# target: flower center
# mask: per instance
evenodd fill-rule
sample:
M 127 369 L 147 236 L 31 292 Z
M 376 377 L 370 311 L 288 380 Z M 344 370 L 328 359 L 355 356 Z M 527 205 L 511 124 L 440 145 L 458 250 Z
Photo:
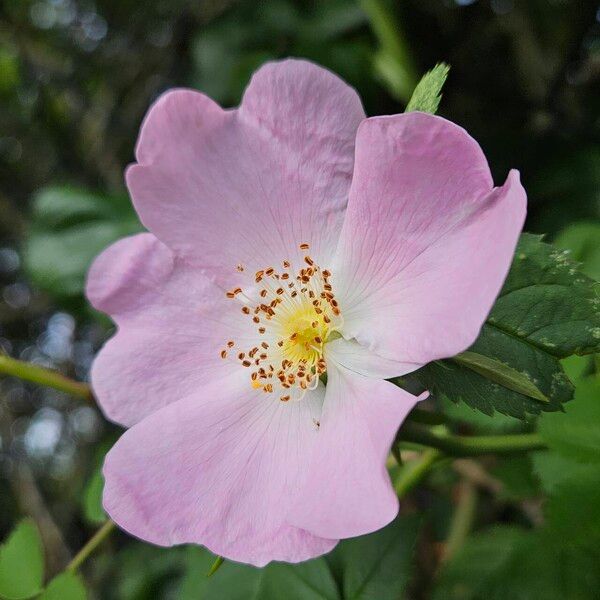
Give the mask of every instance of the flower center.
M 278 393 L 281 401 L 300 400 L 308 390 L 318 386 L 319 376 L 326 372 L 326 362 L 323 355 L 324 346 L 331 334 L 342 326 L 342 317 L 329 280 L 332 274 L 314 262 L 310 256 L 306 254 L 303 266 L 294 273 L 290 261 L 284 259 L 281 272 L 271 266 L 257 271 L 254 276 L 254 284 L 246 290 L 236 288 L 226 293 L 227 297 L 241 304 L 240 311 L 252 321 L 258 334 L 256 343 L 253 347 L 243 350 L 234 350 L 235 340 L 228 341 L 225 349 L 221 350 L 221 357 L 226 360 L 231 353 L 241 365 L 250 370 L 250 385 L 267 393 Z M 309 249 L 308 244 L 301 244 L 300 249 L 305 251 Z M 237 266 L 238 271 L 244 271 L 242 264 Z

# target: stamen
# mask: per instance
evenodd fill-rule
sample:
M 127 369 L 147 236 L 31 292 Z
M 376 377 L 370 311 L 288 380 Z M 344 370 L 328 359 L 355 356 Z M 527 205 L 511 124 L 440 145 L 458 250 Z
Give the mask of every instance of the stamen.
M 249 316 L 257 334 L 265 337 L 249 350 L 236 352 L 238 364 L 250 369 L 250 385 L 256 389 L 262 389 L 264 393 L 279 392 L 278 397 L 284 402 L 300 400 L 306 391 L 313 389 L 319 384 L 319 377 L 328 369 L 322 351 L 331 332 L 341 328 L 342 321 L 339 306 L 330 283 L 331 271 L 322 268 L 306 253 L 303 257 L 304 266 L 293 272 L 286 271 L 291 268 L 290 260 L 282 260 L 283 271 L 278 273 L 275 267 L 269 266 L 254 272 L 254 281 L 245 292 L 240 286 L 225 292 L 231 300 L 241 295 L 245 302 L 240 308 L 243 314 Z M 227 349 L 222 349 L 219 354 L 224 359 L 228 357 Z M 301 251 L 309 250 L 309 243 L 300 244 Z M 234 339 L 226 342 L 227 348 L 234 348 Z M 236 269 L 240 272 L 245 272 L 241 262 Z

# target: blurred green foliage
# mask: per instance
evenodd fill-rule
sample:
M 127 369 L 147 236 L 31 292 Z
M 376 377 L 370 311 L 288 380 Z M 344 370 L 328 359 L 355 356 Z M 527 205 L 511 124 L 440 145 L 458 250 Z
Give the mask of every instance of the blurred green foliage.
M 37 595 L 41 591 L 43 584 L 44 561 L 41 537 L 34 522 L 28 519 L 21 522 L 10 535 L 0 549 L 0 597 L 10 600 L 19 600 Z
M 536 498 L 538 485 L 549 493 L 543 509 L 545 524 L 534 530 L 505 525 L 496 525 L 471 537 L 457 555 L 443 568 L 433 598 L 448 599 L 513 598 L 518 599 L 543 598 L 549 600 L 568 598 L 587 600 L 597 597 L 600 581 L 600 455 L 597 449 L 599 430 L 597 412 L 600 406 L 600 379 L 596 376 L 578 381 L 576 397 L 566 408 L 566 414 L 545 414 L 541 420 L 540 430 L 551 450 L 538 452 L 534 457 L 534 472 L 526 465 L 513 460 L 504 464 L 504 475 L 497 470 L 493 473 L 500 477 L 508 491 L 514 495 L 514 481 L 518 481 L 518 494 Z M 520 478 L 514 476 L 518 470 L 522 470 Z
M 498 185 L 511 167 L 519 168 L 529 197 L 528 231 L 547 234 L 595 279 L 600 278 L 600 28 L 597 2 L 585 0 L 237 0 L 2 0 L 0 10 L 0 348 L 17 357 L 55 367 L 77 378 L 86 378 L 93 353 L 107 335 L 107 324 L 92 317 L 81 296 L 85 271 L 95 254 L 114 239 L 140 230 L 123 185 L 123 169 L 132 159 L 137 131 L 147 107 L 162 92 L 172 86 L 195 86 L 227 106 L 236 105 L 252 71 L 267 59 L 302 56 L 332 69 L 358 89 L 369 115 L 402 112 L 421 74 L 443 60 L 451 66 L 439 113 L 465 127 L 482 143 Z M 118 533 L 101 547 L 83 570 L 90 597 L 133 600 L 184 598 L 437 598 L 594 599 L 600 588 L 600 470 L 598 428 L 598 357 L 556 357 L 525 344 L 533 354 L 531 369 L 551 360 L 549 379 L 563 370 L 575 385 L 575 397 L 562 411 L 539 417 L 539 429 L 551 448 L 528 457 L 486 458 L 467 466 L 477 481 L 477 502 L 470 535 L 455 555 L 440 560 L 461 499 L 458 493 L 466 471 L 453 468 L 438 469 L 402 504 L 403 515 L 395 524 L 373 535 L 343 543 L 330 555 L 294 568 L 278 564 L 261 571 L 227 562 L 209 580 L 204 577 L 215 558 L 200 548 L 157 549 Z M 86 596 L 77 575 L 56 575 L 101 522 L 99 461 L 118 432 L 101 418 L 97 410 L 58 393 L 4 379 L 0 381 L 0 539 L 0 598 L 35 596 L 46 585 L 42 598 L 80 599 Z M 441 398 L 438 405 L 454 431 L 472 433 L 529 431 L 538 425 L 532 414 L 524 421 L 496 413 L 490 416 Z M 474 375 L 473 388 L 460 387 L 480 410 L 488 401 L 506 407 L 506 389 L 496 398 Z M 571 298 L 579 311 L 592 286 Z M 8 537 L 23 513 L 33 514 L 37 526 L 26 520 Z M 420 527 L 410 513 L 421 513 Z M 510 321 L 514 306 L 502 318 Z

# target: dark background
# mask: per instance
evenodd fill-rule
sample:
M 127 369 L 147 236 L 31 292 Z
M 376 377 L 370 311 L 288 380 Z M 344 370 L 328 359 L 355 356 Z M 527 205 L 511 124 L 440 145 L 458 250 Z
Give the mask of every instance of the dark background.
M 594 274 L 599 244 L 586 233 L 600 221 L 600 9 L 596 2 L 569 0 L 458 0 L 354 1 L 100 0 L 1 0 L 0 9 L 0 347 L 11 356 L 58 368 L 77 379 L 85 379 L 95 351 L 110 332 L 110 324 L 88 309 L 81 295 L 83 275 L 91 257 L 114 239 L 139 228 L 123 189 L 123 169 L 131 160 L 140 122 L 151 101 L 173 85 L 199 88 L 226 106 L 236 105 L 251 73 L 267 59 L 290 56 L 306 57 L 332 69 L 359 90 L 369 116 L 401 112 L 417 79 L 439 60 L 452 65 L 439 113 L 465 127 L 483 145 L 498 185 L 512 166 L 519 169 L 530 200 L 527 230 L 555 237 L 575 222 L 586 225 L 567 231 L 571 247 L 597 255 L 585 267 Z M 6 377 L 0 380 L 0 540 L 23 514 L 33 514 L 43 533 L 49 573 L 57 572 L 94 531 L 94 509 L 84 505 L 91 493 L 87 484 L 106 448 L 118 434 L 93 405 Z M 176 598 L 184 569 L 180 553 L 155 550 L 118 534 L 87 569 L 87 583 L 102 598 Z M 426 597 L 428 584 L 417 583 L 411 593 L 416 597 Z M 488 521 L 511 519 L 497 511 L 488 515 Z M 413 577 L 418 583 L 427 571 L 421 564 Z

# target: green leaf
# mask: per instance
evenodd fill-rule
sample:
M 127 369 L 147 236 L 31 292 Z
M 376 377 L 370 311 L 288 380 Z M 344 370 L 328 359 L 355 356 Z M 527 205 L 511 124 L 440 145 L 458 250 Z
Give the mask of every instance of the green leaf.
M 42 543 L 37 527 L 31 519 L 25 519 L 18 524 L 0 549 L 0 597 L 6 600 L 16 600 L 30 598 L 39 593 L 42 587 L 44 567 Z
M 386 527 L 372 534 L 347 540 L 339 545 L 328 558 L 335 573 L 341 574 L 343 585 L 343 599 L 354 600 L 377 598 L 379 600 L 393 600 L 404 596 L 411 572 L 411 565 L 419 527 L 419 519 L 410 517 L 403 517 L 397 519 Z
M 373 534 L 341 542 L 329 555 L 298 564 L 272 563 L 261 569 L 227 561 L 209 579 L 205 576 L 216 558 L 204 549 L 193 547 L 187 548 L 187 567 L 178 596 L 182 600 L 219 600 L 224 597 L 230 600 L 323 600 L 358 600 L 376 598 L 380 600 L 393 600 L 402 596 L 409 578 L 410 566 L 418 528 L 418 521 L 413 518 L 399 518 L 387 527 Z
M 85 518 L 91 525 L 101 525 L 105 523 L 107 516 L 103 508 L 102 501 L 104 482 L 102 471 L 104 460 L 107 453 L 117 441 L 117 435 L 110 435 L 97 446 L 94 455 L 93 468 L 92 473 L 86 483 L 81 496 L 82 510 Z
M 114 241 L 127 235 L 140 231 L 141 227 L 127 196 L 105 196 L 82 189 L 67 187 L 51 187 L 41 190 L 34 199 L 31 220 L 31 226 L 25 247 L 25 266 L 31 278 L 39 287 L 61 299 L 77 297 L 82 294 L 85 276 L 93 258 Z
M 600 351 L 600 302 L 598 283 L 580 272 L 577 264 L 569 260 L 569 253 L 541 241 L 541 237 L 529 234 L 523 234 L 517 248 L 514 262 L 501 293 L 494 306 L 488 320 L 493 326 L 546 352 L 560 358 L 575 354 L 582 355 Z
M 540 481 L 542 489 L 548 493 L 552 493 L 556 487 L 570 477 L 587 477 L 598 469 L 598 464 L 586 464 L 578 462 L 557 452 L 543 450 L 531 454 L 534 472 Z
M 522 419 L 531 414 L 561 410 L 563 404 L 573 396 L 573 387 L 563 369 L 559 359 L 575 354 L 591 353 L 600 350 L 600 300 L 595 282 L 581 273 L 565 252 L 543 242 L 539 236 L 522 234 L 511 269 L 502 290 L 480 335 L 469 351 L 504 365 L 507 369 L 500 375 L 497 369 L 481 369 L 481 358 L 475 372 L 473 362 L 468 365 L 457 363 L 456 359 L 433 362 L 408 377 L 431 390 L 434 395 L 457 402 L 462 401 L 470 406 L 490 415 L 495 411 Z M 533 399 L 536 393 L 522 384 L 526 378 L 549 402 Z M 524 375 L 519 384 L 515 386 L 514 371 Z
M 481 355 L 487 356 L 525 374 L 548 399 L 548 402 L 542 402 L 508 388 L 452 360 L 436 361 L 427 365 L 411 376 L 416 379 L 435 396 L 456 402 L 460 401 L 488 415 L 492 415 L 496 411 L 509 416 L 524 419 L 530 414 L 537 414 L 541 411 L 553 411 L 560 410 L 563 403 L 571 399 L 573 394 L 573 387 L 564 372 L 559 360 L 551 355 L 491 326 L 486 323 L 471 350 Z
M 524 424 L 522 420 L 502 414 L 497 411 L 490 415 L 484 413 L 477 409 L 470 406 L 463 402 L 459 403 L 453 402 L 447 398 L 439 398 L 439 410 L 451 420 L 459 423 L 468 425 L 469 429 L 478 434 L 495 434 L 520 432 L 524 431 Z
M 539 483 L 533 472 L 533 467 L 530 455 L 525 454 L 507 457 L 499 457 L 496 463 L 491 469 L 491 473 L 494 477 L 502 482 L 502 488 L 498 493 L 498 498 L 507 499 L 513 501 L 518 501 L 539 495 Z
M 469 368 L 479 374 L 494 382 L 498 383 L 506 388 L 540 401 L 545 402 L 549 402 L 548 397 L 539 390 L 526 373 L 522 373 L 506 364 L 487 356 L 470 351 L 466 351 L 454 357 L 454 361 Z
M 593 356 L 581 356 L 573 355 L 562 360 L 561 363 L 565 372 L 569 378 L 575 385 L 588 374 L 592 366 Z
M 498 527 L 487 532 L 470 537 L 461 549 L 450 562 L 446 564 L 442 570 L 432 597 L 436 600 L 469 600 L 479 598 L 483 599 L 492 590 L 491 598 L 500 597 L 492 592 L 502 586 L 502 579 L 514 555 L 516 547 L 524 543 L 526 539 L 524 532 L 516 528 Z
M 447 78 L 450 67 L 444 63 L 438 63 L 434 68 L 426 73 L 418 83 L 406 108 L 406 112 L 419 111 L 434 114 L 437 112 L 441 98 L 441 91 Z
M 87 596 L 85 588 L 79 576 L 73 573 L 65 572 L 54 578 L 40 596 L 38 600 L 86 600 Z
M 89 523 L 99 525 L 104 523 L 107 517 L 102 506 L 102 497 L 104 485 L 104 481 L 101 469 L 101 464 L 94 471 L 87 483 L 85 487 L 82 500 L 83 504 L 83 510 L 84 516 Z
M 570 251 L 573 260 L 582 263 L 581 271 L 596 280 L 600 280 L 600 242 L 600 223 L 594 222 L 579 222 L 571 225 L 561 232 L 557 237 L 554 242 L 557 247 Z
M 152 600 L 160 598 L 181 598 L 177 595 L 172 594 L 173 582 L 176 577 L 180 576 L 185 563 L 186 549 L 182 547 L 161 548 L 137 541 L 132 540 L 118 553 L 112 562 L 116 569 L 114 580 L 114 598 L 138 600 Z M 206 570 L 201 574 L 206 579 Z
M 539 424 L 539 432 L 550 448 L 555 450 L 565 456 L 581 462 L 600 462 L 600 379 L 596 377 L 590 377 L 580 381 L 575 392 L 575 399 L 565 407 L 565 414 L 552 414 L 544 415 Z
M 189 547 L 187 551 L 187 568 L 178 597 L 182 600 L 219 600 L 223 598 L 230 600 L 277 600 L 283 597 L 289 600 L 338 600 L 339 596 L 335 582 L 324 559 L 320 558 L 298 564 L 273 563 L 262 569 L 227 561 L 221 567 L 210 579 L 206 575 L 215 558 L 211 553 L 198 547 Z
M 558 538 L 567 542 L 579 544 L 591 543 L 597 546 L 600 542 L 600 465 L 596 468 L 583 473 L 572 474 L 557 484 L 545 505 L 544 510 L 548 528 L 552 530 Z
M 593 546 L 573 546 L 558 538 L 549 530 L 532 532 L 514 527 L 498 526 L 470 537 L 462 548 L 442 569 L 432 595 L 433 600 L 528 600 L 536 599 L 553 600 L 587 600 L 596 597 L 600 579 L 597 567 L 598 553 Z

